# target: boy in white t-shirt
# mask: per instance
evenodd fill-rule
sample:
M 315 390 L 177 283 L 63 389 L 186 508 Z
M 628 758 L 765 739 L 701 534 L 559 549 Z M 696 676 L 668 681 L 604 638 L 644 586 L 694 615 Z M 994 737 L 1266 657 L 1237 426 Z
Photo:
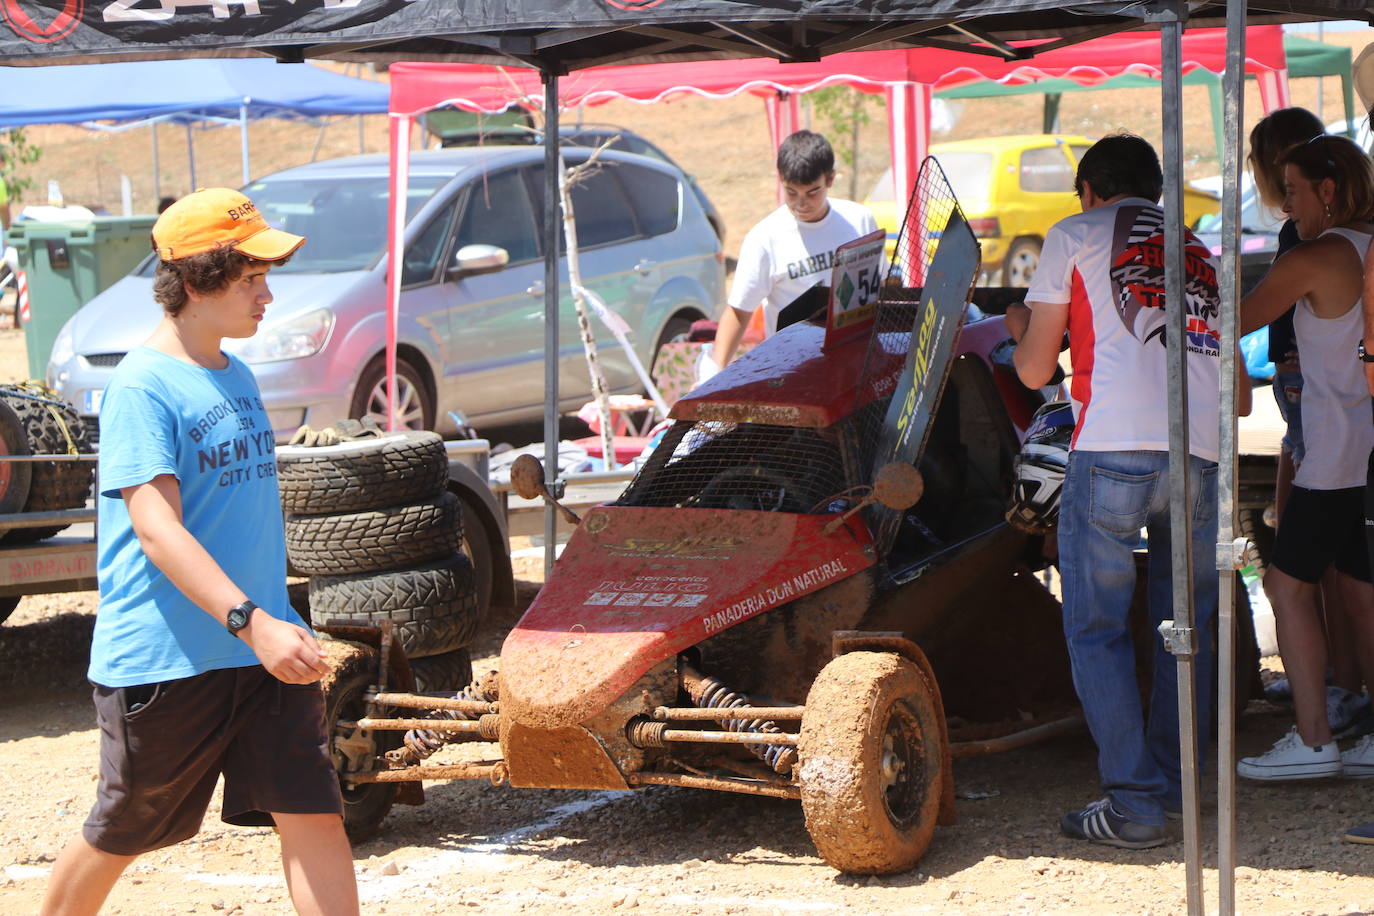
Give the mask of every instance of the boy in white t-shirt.
M 835 177 L 833 149 L 822 135 L 804 130 L 791 134 L 779 147 L 776 163 L 786 202 L 754 226 L 744 239 L 729 295 L 711 352 L 716 365 L 703 365 L 704 375 L 714 374 L 713 368 L 726 366 L 736 353 L 741 337 L 756 308 L 764 308 L 765 337 L 776 332 L 779 312 L 813 285 L 829 285 L 835 248 L 878 229 L 874 218 L 862 204 L 828 197 Z

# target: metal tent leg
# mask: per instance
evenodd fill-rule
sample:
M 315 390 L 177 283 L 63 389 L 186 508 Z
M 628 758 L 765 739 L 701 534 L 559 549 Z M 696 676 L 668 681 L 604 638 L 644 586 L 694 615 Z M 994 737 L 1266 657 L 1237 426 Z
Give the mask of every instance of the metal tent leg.
M 1228 0 L 1226 66 L 1224 81 L 1223 122 L 1222 190 L 1223 248 L 1220 267 L 1220 409 L 1218 487 L 1218 539 L 1215 558 L 1219 579 L 1218 622 L 1218 806 L 1217 825 L 1219 914 L 1229 916 L 1235 912 L 1235 852 L 1236 830 L 1235 793 L 1235 683 L 1236 623 L 1234 619 L 1235 556 L 1234 541 L 1234 500 L 1237 466 L 1236 381 L 1241 368 L 1235 358 L 1240 294 L 1240 200 L 1239 177 L 1243 154 L 1240 126 L 1244 115 L 1244 66 L 1246 46 L 1246 7 L 1240 0 Z
M 1150 17 L 1160 22 L 1162 53 L 1163 208 L 1164 218 L 1166 329 L 1168 379 L 1171 558 L 1174 617 L 1159 626 L 1167 648 L 1177 659 L 1180 750 L 1187 898 L 1189 916 L 1203 915 L 1196 705 L 1197 692 L 1195 655 L 1198 638 L 1193 605 L 1192 503 L 1189 471 L 1187 364 L 1187 313 L 1184 294 L 1185 263 L 1182 189 L 1181 36 L 1187 9 L 1182 4 L 1170 3 L 1158 5 Z
M 544 218 L 545 242 L 545 411 L 544 415 L 545 477 L 548 491 L 558 496 L 559 388 L 560 341 L 559 334 L 559 239 L 561 227 L 558 184 L 559 152 L 559 112 L 557 75 L 547 70 L 541 72 L 544 89 L 544 159 L 545 181 Z M 545 553 L 544 573 L 548 576 L 556 558 L 557 517 L 552 503 L 545 505 Z

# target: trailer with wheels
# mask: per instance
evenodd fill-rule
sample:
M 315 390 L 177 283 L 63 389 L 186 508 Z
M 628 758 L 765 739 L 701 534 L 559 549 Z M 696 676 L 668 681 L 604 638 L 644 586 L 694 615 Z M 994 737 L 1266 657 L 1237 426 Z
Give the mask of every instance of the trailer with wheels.
M 96 460 L 83 423 L 72 407 L 38 383 L 0 385 L 0 624 L 8 618 L 24 595 L 88 590 L 96 588 L 94 510 L 88 507 Z
M 96 455 L 76 411 L 47 390 L 32 386 L 0 386 L 0 623 L 4 622 L 25 595 L 97 589 L 94 489 Z M 428 485 L 440 490 L 452 516 L 466 519 L 466 534 L 441 571 L 429 575 L 426 593 L 447 587 L 452 599 L 466 608 L 463 625 L 468 635 L 492 603 L 501 605 L 513 602 L 513 583 L 504 515 L 486 480 L 487 441 L 476 439 L 441 442 L 435 434 L 397 433 L 378 447 L 343 448 L 343 453 L 374 451 L 385 457 L 356 458 L 351 470 L 338 452 L 331 458 L 314 453 L 303 461 L 286 446 L 278 450 L 285 510 L 289 513 L 311 502 L 329 512 L 360 498 L 355 494 L 385 495 L 418 485 L 404 467 L 406 450 L 392 445 L 419 436 L 427 438 Z M 338 588 L 332 591 L 351 606 L 361 600 L 357 589 Z M 385 547 L 365 544 L 354 549 L 385 555 Z

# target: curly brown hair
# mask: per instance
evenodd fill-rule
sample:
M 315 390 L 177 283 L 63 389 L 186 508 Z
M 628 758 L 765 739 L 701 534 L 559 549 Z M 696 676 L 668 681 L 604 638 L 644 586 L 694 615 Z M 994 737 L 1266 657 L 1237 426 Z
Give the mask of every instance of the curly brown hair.
M 252 266 L 258 264 L 284 265 L 291 257 L 269 262 L 252 258 L 227 246 L 199 254 L 170 261 L 160 260 L 156 269 L 153 288 L 155 300 L 163 307 L 165 314 L 176 317 L 189 301 L 188 288 L 202 295 L 210 295 L 224 290 Z

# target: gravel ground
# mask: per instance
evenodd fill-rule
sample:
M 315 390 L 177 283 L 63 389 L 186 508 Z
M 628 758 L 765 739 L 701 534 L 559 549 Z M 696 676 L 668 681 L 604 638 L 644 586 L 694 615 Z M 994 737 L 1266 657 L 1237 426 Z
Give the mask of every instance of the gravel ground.
M 1067 840 L 1058 834 L 1057 815 L 1097 797 L 1093 747 L 1088 737 L 1076 735 L 1001 755 L 961 760 L 955 771 L 960 823 L 939 830 L 918 870 L 888 878 L 850 878 L 836 873 L 817 858 L 797 803 L 658 787 L 632 793 L 513 790 L 474 782 L 428 784 L 424 806 L 394 808 L 376 838 L 355 848 L 365 913 L 601 914 L 624 911 L 691 916 L 801 914 L 1169 914 L 1186 912 L 1182 839 L 1155 850 L 1129 852 Z M 0 843 L 0 914 L 36 912 L 52 862 L 68 837 L 78 831 L 94 793 L 98 741 L 84 671 L 96 597 L 90 593 L 27 596 L 0 632 Z M 1348 826 L 1374 817 L 1374 781 L 1328 781 L 1274 786 L 1241 785 L 1236 906 L 1242 914 L 1374 914 L 1374 847 L 1343 844 L 1339 837 Z M 112 914 L 291 913 L 271 830 L 234 828 L 218 822 L 216 798 L 202 833 L 190 842 L 148 855 L 133 865 L 104 910 Z M 1289 710 L 1254 701 L 1241 723 L 1241 752 L 1258 753 L 1290 725 Z M 478 668 L 495 665 L 501 639 L 519 615 L 514 608 L 497 615 L 475 651 Z M 0 381 L 22 373 L 23 333 L 0 328 Z M 1215 803 L 1204 804 L 1204 880 L 1208 899 L 1215 901 Z M 531 599 L 541 578 L 538 559 L 516 560 L 522 606 Z M 480 748 L 471 745 L 443 750 L 434 762 L 477 757 Z M 1214 758 L 1203 791 L 1213 796 Z
M 513 790 L 474 782 L 429 784 L 424 806 L 394 808 L 376 838 L 354 849 L 366 913 L 600 914 L 625 910 L 648 914 L 971 913 L 1171 914 L 1185 912 L 1183 843 L 1133 853 L 1066 840 L 1058 834 L 1057 814 L 1096 797 L 1093 745 L 1080 735 L 1004 754 L 961 761 L 956 771 L 960 821 L 939 831 L 919 870 L 888 878 L 851 878 L 837 874 L 817 859 L 796 803 L 664 788 L 628 793 Z M 93 796 L 97 739 L 82 670 L 95 596 L 86 594 L 27 597 L 0 633 L 0 677 L 5 687 L 0 710 L 0 892 L 0 914 L 36 910 L 51 863 L 67 837 L 78 829 Z M 1241 787 L 1236 900 L 1244 914 L 1349 914 L 1374 912 L 1374 848 L 1340 843 L 1345 827 L 1374 816 L 1374 782 L 1328 781 L 1308 784 Z M 113 893 L 107 914 L 290 913 L 271 831 L 223 826 L 213 812 L 197 839 L 140 859 Z M 1288 711 L 1256 701 L 1242 721 L 1241 748 L 1257 753 L 1288 726 Z M 1206 891 L 1215 900 L 1215 804 L 1204 807 Z M 501 614 L 477 649 L 480 664 L 494 665 L 501 635 L 516 619 L 513 611 Z M 475 756 L 472 745 L 442 751 L 438 762 Z M 519 576 L 537 578 L 532 564 L 520 564 Z M 523 582 L 523 604 L 538 586 Z M 1212 764 L 1203 790 L 1211 795 Z

